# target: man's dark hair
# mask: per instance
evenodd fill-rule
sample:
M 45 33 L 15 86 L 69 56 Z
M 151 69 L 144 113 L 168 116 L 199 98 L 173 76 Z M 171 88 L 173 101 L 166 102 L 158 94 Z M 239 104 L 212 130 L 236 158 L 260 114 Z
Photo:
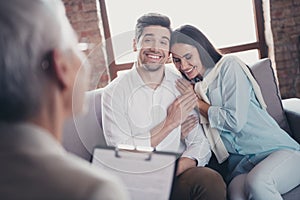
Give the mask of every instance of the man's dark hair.
M 171 29 L 170 24 L 171 24 L 170 19 L 166 16 L 161 14 L 155 13 L 149 13 L 140 17 L 137 21 L 137 23 L 135 29 L 135 37 L 137 40 L 138 41 L 143 32 L 144 28 L 153 25 L 158 25 L 166 28 L 170 30 L 170 34 L 171 33 Z

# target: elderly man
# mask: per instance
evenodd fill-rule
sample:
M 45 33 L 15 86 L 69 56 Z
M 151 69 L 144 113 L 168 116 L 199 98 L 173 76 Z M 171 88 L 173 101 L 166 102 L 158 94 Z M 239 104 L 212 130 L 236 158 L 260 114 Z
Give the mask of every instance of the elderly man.
M 117 178 L 100 169 L 92 169 L 88 163 L 65 152 L 60 143 L 62 131 L 63 121 L 74 112 L 80 112 L 82 105 L 88 71 L 87 67 L 81 67 L 82 57 L 77 49 L 77 39 L 66 17 L 63 4 L 60 0 L 10 0 L 0 2 L 0 111 L 0 199 L 39 199 L 86 199 L 127 199 L 127 195 Z M 72 97 L 77 102 L 72 102 Z

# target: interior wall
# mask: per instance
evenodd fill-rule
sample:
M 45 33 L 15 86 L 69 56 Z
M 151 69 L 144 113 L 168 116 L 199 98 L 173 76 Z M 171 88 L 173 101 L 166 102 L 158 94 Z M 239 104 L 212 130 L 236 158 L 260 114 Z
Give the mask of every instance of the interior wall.
M 270 17 L 271 29 L 273 37 L 274 51 L 274 59 L 275 59 L 277 75 L 281 94 L 282 98 L 296 97 L 300 97 L 300 0 L 269 0 L 270 6 Z M 268 32 L 265 36 L 268 37 Z
M 263 0 L 264 4 L 264 14 L 266 21 L 266 37 L 269 47 L 269 57 L 271 58 L 276 69 L 278 81 L 282 98 L 295 97 L 300 97 L 300 42 L 300 0 Z M 103 39 L 99 26 L 101 27 L 101 20 L 97 6 L 97 0 L 63 0 L 65 4 L 67 15 L 71 22 L 79 37 L 79 41 L 82 42 L 88 43 L 91 48 L 84 52 L 87 54 L 93 70 L 93 76 L 91 82 L 91 89 L 95 87 L 104 87 L 109 81 L 109 77 L 107 73 L 107 66 L 105 60 L 104 49 L 100 46 Z
M 87 57 L 91 67 L 91 76 L 89 90 L 103 87 L 109 82 L 109 77 L 107 72 L 107 68 L 105 56 L 103 47 L 102 42 L 104 39 L 101 34 L 99 26 L 101 26 L 101 21 L 99 17 L 99 7 L 96 0 L 63 0 L 64 4 L 65 4 L 67 17 L 68 17 L 79 38 L 79 42 L 88 44 L 87 48 L 84 52 Z

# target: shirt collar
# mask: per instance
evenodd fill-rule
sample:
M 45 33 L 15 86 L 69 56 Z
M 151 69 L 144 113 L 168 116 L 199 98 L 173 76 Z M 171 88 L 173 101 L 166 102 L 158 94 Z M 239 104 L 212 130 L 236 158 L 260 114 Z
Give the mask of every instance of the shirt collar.
M 164 66 L 164 76 L 162 81 L 160 85 L 161 85 L 165 82 L 168 81 L 172 81 L 172 76 L 169 74 L 172 73 L 170 69 L 166 66 Z M 137 63 L 135 62 L 131 70 L 132 70 L 132 73 L 134 73 L 136 78 L 135 80 L 141 84 L 143 85 L 145 84 L 143 80 L 137 70 Z
M 207 68 L 204 74 L 203 78 L 207 76 L 207 74 L 213 69 L 211 68 Z

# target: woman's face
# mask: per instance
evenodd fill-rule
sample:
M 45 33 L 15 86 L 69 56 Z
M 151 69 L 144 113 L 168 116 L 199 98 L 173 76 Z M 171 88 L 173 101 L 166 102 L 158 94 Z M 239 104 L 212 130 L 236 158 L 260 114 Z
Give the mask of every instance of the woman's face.
M 180 72 L 185 74 L 190 80 L 194 78 L 200 74 L 203 77 L 204 74 L 206 69 L 205 68 L 202 64 L 197 48 L 191 45 L 182 43 L 177 43 L 173 45 L 172 44 L 171 50 L 173 61 L 176 67 Z

